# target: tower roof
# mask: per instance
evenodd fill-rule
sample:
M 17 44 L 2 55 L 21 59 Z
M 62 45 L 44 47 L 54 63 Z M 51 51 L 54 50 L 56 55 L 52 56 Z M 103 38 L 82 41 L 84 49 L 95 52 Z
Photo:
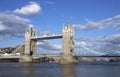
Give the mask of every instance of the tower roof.
M 68 22 L 67 25 L 68 26 L 70 27 L 70 22 Z

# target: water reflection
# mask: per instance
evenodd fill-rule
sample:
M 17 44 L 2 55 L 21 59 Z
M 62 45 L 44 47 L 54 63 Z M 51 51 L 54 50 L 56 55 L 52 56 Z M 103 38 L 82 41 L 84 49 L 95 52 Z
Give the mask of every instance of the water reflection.
M 97 63 L 91 62 L 93 63 L 88 62 L 86 63 L 81 63 L 70 65 L 61 65 L 57 63 L 48 63 L 32 64 L 27 64 L 11 63 L 0 63 L 0 77 L 120 77 L 120 72 L 119 74 L 120 68 L 120 62 L 105 63 L 101 62 Z
M 76 77 L 74 70 L 74 66 L 71 64 L 67 65 L 62 65 L 62 77 Z
M 22 70 L 21 70 L 23 74 L 23 77 L 35 77 L 36 73 L 35 75 L 35 69 L 34 64 L 28 63 L 30 64 L 23 64 L 24 69 L 23 67 Z

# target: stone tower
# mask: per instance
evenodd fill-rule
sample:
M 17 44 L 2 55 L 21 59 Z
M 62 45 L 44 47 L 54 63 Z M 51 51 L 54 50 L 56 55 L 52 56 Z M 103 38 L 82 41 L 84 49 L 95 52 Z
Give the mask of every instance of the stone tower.
M 70 63 L 74 62 L 73 56 L 72 55 L 74 51 L 74 40 L 73 42 L 74 34 L 74 30 L 70 25 L 70 24 L 69 22 L 65 28 L 64 26 L 62 31 L 63 43 L 63 48 L 62 46 L 63 50 L 63 53 L 61 54 L 60 63 L 63 64 Z
M 19 62 L 21 63 L 25 63 L 32 62 L 32 55 L 36 54 L 36 43 L 37 41 L 36 40 L 32 40 L 29 38 L 37 36 L 35 34 L 35 32 L 32 27 L 30 28 L 29 29 L 25 34 L 25 48 L 24 52 L 20 57 Z
M 32 55 L 36 54 L 36 45 L 37 41 L 36 40 L 32 40 L 29 38 L 37 36 L 35 34 L 35 32 L 32 27 L 28 29 L 30 30 L 26 32 L 25 35 L 25 54 Z

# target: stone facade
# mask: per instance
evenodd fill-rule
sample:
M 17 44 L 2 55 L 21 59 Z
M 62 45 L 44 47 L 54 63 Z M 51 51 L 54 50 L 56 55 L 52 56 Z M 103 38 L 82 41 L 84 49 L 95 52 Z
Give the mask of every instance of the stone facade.
M 66 27 L 63 27 L 63 32 L 62 30 L 63 34 L 63 45 L 62 49 L 63 47 L 63 52 L 60 57 L 60 63 L 62 64 L 73 63 L 74 61 L 72 54 L 73 54 L 74 50 L 74 44 L 73 40 L 74 36 L 74 30 L 70 25 L 70 23 L 68 23 Z
M 28 32 L 25 33 L 25 54 L 29 54 L 30 56 L 30 52 L 34 54 L 36 54 L 36 45 L 37 41 L 36 40 L 32 40 L 29 38 L 37 36 L 35 34 L 35 30 L 34 32 L 33 28 L 30 28 Z
M 19 63 L 32 63 L 33 61 L 32 56 L 28 55 L 21 55 L 19 61 Z
M 25 62 L 29 63 L 27 62 L 32 62 L 32 55 L 36 54 L 36 45 L 37 41 L 36 40 L 32 40 L 29 38 L 37 36 L 35 34 L 35 30 L 34 32 L 33 28 L 29 28 L 29 32 L 28 30 L 25 34 L 25 48 L 24 52 L 21 56 L 19 62 L 22 63 L 27 63 Z

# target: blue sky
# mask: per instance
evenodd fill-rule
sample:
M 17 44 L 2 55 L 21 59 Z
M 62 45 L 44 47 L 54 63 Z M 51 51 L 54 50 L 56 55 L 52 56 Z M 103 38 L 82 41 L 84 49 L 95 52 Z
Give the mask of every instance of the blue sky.
M 108 51 L 108 53 L 111 49 L 114 50 L 119 51 L 120 49 L 119 45 L 120 41 L 120 14 L 120 0 L 31 0 L 1 0 L 0 3 L 0 48 L 4 47 L 15 46 L 24 43 L 24 33 L 27 28 L 32 25 L 39 33 L 40 34 L 61 34 L 62 32 L 62 24 L 66 25 L 67 22 L 70 22 L 72 27 L 74 27 L 75 31 L 75 38 L 77 39 L 87 46 L 96 50 L 100 52 L 101 51 Z M 50 50 L 55 52 L 57 51 L 61 51 L 61 48 L 62 40 L 51 40 L 49 41 L 44 41 L 43 43 L 39 43 L 38 46 L 38 50 L 44 51 L 48 51 L 49 52 Z M 48 50 L 45 50 L 46 47 L 49 47 Z M 45 45 L 49 43 L 49 46 Z

